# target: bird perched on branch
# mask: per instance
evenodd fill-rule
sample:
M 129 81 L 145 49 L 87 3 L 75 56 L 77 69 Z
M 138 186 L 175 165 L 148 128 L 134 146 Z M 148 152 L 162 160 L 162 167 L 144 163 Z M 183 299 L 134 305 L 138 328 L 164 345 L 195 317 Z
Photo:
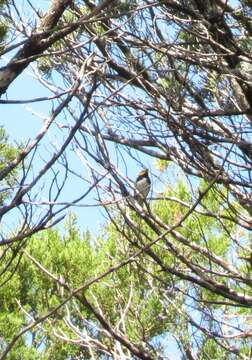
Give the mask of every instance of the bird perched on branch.
M 148 173 L 148 169 L 143 169 L 139 174 L 135 182 L 135 186 L 134 199 L 142 206 L 149 193 L 151 186 L 151 182 Z

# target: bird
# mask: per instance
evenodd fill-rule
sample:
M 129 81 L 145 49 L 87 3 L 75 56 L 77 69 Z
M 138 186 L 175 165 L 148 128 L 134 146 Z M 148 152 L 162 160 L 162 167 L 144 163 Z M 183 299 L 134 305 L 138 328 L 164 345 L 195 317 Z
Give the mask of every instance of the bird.
M 134 199 L 142 206 L 149 193 L 151 186 L 151 181 L 148 174 L 148 169 L 144 168 L 139 174 L 136 179 L 135 184 Z

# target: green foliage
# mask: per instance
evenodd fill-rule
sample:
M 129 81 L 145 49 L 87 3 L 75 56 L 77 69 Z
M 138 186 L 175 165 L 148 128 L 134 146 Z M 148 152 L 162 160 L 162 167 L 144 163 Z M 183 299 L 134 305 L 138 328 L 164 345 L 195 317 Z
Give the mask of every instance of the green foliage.
M 2 43 L 4 42 L 8 29 L 8 23 L 5 16 L 4 16 L 0 14 L 0 49 L 1 51 L 4 47 Z M 6 4 L 6 0 L 1 0 L 0 3 L 0 12 L 3 9 L 5 4 Z
M 162 271 L 157 263 L 152 261 L 147 254 L 142 253 L 134 262 L 130 262 L 95 282 L 81 293 L 99 311 L 113 328 L 122 327 L 129 340 L 142 347 L 143 338 L 150 342 L 157 338 L 161 341 L 165 334 L 173 334 L 179 338 L 183 346 L 192 346 L 190 317 L 202 310 L 201 305 L 192 300 L 190 305 L 186 300 L 186 294 L 193 294 L 193 299 L 210 302 L 209 311 L 217 311 L 220 318 L 227 315 L 228 309 L 223 312 L 220 306 L 213 303 L 223 300 L 221 296 L 203 288 L 196 292 L 194 286 L 188 282 L 177 279 L 170 273 Z M 137 232 L 125 224 L 124 220 L 119 214 L 115 214 L 114 221 L 108 224 L 95 242 L 88 232 L 80 234 L 75 215 L 70 215 L 65 224 L 64 234 L 53 228 L 29 239 L 26 250 L 44 268 L 58 278 L 63 279 L 73 289 L 80 287 L 126 259 L 143 245 L 157 237 L 155 231 L 132 211 L 130 217 L 143 232 Z M 0 320 L 0 328 L 2 339 L 2 350 L 11 340 L 14 334 L 19 332 L 33 317 L 38 318 L 59 305 L 69 294 L 67 290 L 62 288 L 45 272 L 35 264 L 27 255 L 23 254 L 20 264 L 12 278 L 0 288 L 0 305 L 2 310 Z M 55 334 L 63 334 L 66 339 L 75 339 L 76 335 L 67 324 L 67 318 L 81 332 L 83 331 L 109 348 L 113 348 L 115 341 L 99 330 L 100 326 L 93 314 L 73 297 L 67 304 L 56 311 L 41 325 L 19 339 L 10 354 L 9 359 L 19 358 L 17 354 L 22 354 L 22 360 L 43 358 L 47 360 L 74 359 L 80 356 L 91 358 L 86 349 L 67 341 L 60 341 Z M 224 229 L 208 213 L 221 214 L 226 211 L 222 206 L 221 187 L 214 187 L 207 192 L 196 212 L 189 214 L 181 226 L 175 230 L 195 245 L 207 249 L 215 256 L 221 256 L 223 260 L 227 260 L 230 253 L 230 234 L 236 230 L 232 222 L 227 218 Z M 178 223 L 187 213 L 194 200 L 190 188 L 181 176 L 175 187 L 170 186 L 163 192 L 164 200 L 154 201 L 151 207 L 154 214 L 167 225 Z M 193 252 L 191 248 L 169 236 L 168 240 L 192 263 L 198 263 L 217 274 L 221 269 L 199 252 Z M 200 358 L 224 359 L 226 352 L 211 338 L 202 333 L 199 337 L 201 344 L 198 350 Z M 150 247 L 164 264 L 181 271 L 185 270 L 185 264 L 178 259 L 167 249 L 165 239 Z M 199 183 L 198 192 L 204 191 L 209 184 Z M 211 321 L 204 317 L 204 324 L 211 328 Z M 245 343 L 242 352 L 247 355 L 248 349 Z M 230 280 L 219 279 L 228 286 Z M 179 288 L 179 292 L 174 293 L 174 287 Z M 246 316 L 248 310 L 244 310 L 242 316 Z M 205 306 L 204 311 L 209 309 Z
M 8 163 L 14 159 L 17 153 L 17 148 L 16 148 L 9 143 L 8 137 L 5 131 L 1 126 L 0 129 L 0 171 L 4 168 L 5 168 Z M 12 171 L 9 175 L 4 178 L 1 183 L 0 204 L 1 205 L 2 205 L 5 199 L 10 195 L 11 189 L 16 183 L 15 177 L 17 173 L 17 171 Z
M 6 166 L 6 162 L 13 160 L 16 154 L 16 149 L 10 145 L 8 141 L 8 137 L 5 131 L 1 126 L 0 129 L 0 170 L 1 170 Z
M 228 354 L 225 350 L 220 347 L 217 348 L 214 339 L 210 339 L 204 343 L 202 349 L 202 353 L 199 359 L 202 360 L 206 358 L 206 356 L 214 360 L 221 360 L 230 359 L 230 358 Z

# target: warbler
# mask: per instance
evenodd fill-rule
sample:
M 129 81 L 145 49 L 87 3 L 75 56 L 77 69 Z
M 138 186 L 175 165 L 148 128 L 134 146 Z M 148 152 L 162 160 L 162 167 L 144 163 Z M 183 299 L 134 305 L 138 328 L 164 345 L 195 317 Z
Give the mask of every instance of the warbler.
M 148 169 L 143 169 L 139 174 L 135 182 L 135 186 L 134 199 L 142 206 L 144 201 L 147 197 L 149 193 L 151 186 L 151 182 L 148 173 Z

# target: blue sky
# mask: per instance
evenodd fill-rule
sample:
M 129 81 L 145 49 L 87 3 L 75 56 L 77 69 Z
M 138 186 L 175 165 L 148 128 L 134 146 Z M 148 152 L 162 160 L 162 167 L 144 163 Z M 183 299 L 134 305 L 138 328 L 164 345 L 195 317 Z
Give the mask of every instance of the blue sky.
M 43 114 L 45 117 L 49 115 L 53 105 L 53 101 L 45 101 L 45 102 L 21 104 L 1 104 L 1 112 L 0 125 L 4 127 L 8 135 L 11 142 L 15 144 L 26 144 L 34 138 L 43 125 L 43 120 L 35 113 Z M 13 100 L 23 100 L 46 96 L 51 94 L 31 76 L 31 69 L 27 68 L 11 85 L 8 90 L 7 95 L 3 96 L 2 99 Z M 106 220 L 104 216 L 105 212 L 99 207 L 75 207 L 70 210 L 77 214 L 79 227 L 83 230 L 89 229 L 93 234 L 98 234 L 99 230 Z M 66 184 L 61 200 L 71 199 L 78 196 L 84 191 L 83 182 L 79 179 L 73 179 L 72 176 Z M 51 147 L 50 142 L 58 139 L 59 133 L 57 128 L 52 126 L 40 150 L 40 154 L 46 153 Z M 129 158 L 125 160 L 127 167 L 122 166 L 122 171 L 134 180 L 139 170 L 135 162 Z M 75 168 L 80 174 L 85 170 L 76 157 L 68 150 L 68 158 L 71 163 L 71 167 Z M 82 201 L 82 204 L 93 204 L 98 203 L 92 198 L 97 196 L 93 191 L 90 196 Z M 153 164 L 153 160 L 145 157 L 144 162 L 148 168 Z M 35 161 L 33 165 L 35 170 L 42 166 L 39 162 Z M 1 66 L 5 64 L 6 60 L 1 62 Z M 11 221 L 11 216 L 9 216 L 9 221 Z
M 22 143 L 27 144 L 29 140 L 33 139 L 43 125 L 43 120 L 35 113 L 43 114 L 46 118 L 49 114 L 53 106 L 53 101 L 46 101 L 44 102 L 34 103 L 22 105 L 16 104 L 1 104 L 1 114 L 0 123 L 6 130 L 9 135 L 11 141 L 18 144 Z M 8 89 L 7 96 L 7 100 L 24 100 L 51 95 L 48 90 L 32 77 L 32 72 L 29 66 L 13 83 Z M 99 207 L 74 207 L 70 210 L 77 214 L 78 218 L 78 223 L 82 231 L 88 228 L 93 234 L 97 234 L 101 226 L 105 221 L 105 212 Z M 85 191 L 85 183 L 79 179 L 73 177 L 69 177 L 60 200 L 65 201 L 75 198 Z M 121 158 L 119 166 L 122 173 L 128 176 L 134 181 L 141 167 L 137 162 L 138 157 L 134 160 L 124 153 L 125 158 Z M 60 141 L 63 133 L 58 130 L 56 126 L 53 126 L 48 133 L 40 148 L 41 157 L 48 156 L 48 151 L 54 151 L 50 143 Z M 81 175 L 86 170 L 77 157 L 69 149 L 68 154 L 68 159 L 74 169 Z M 154 159 L 140 154 L 139 158 L 145 167 L 152 168 L 155 175 L 159 175 L 154 166 Z M 95 190 L 89 196 L 82 201 L 82 204 L 92 205 L 97 204 Z M 46 10 L 51 1 L 45 0 L 41 0 L 32 2 L 36 7 Z M 161 188 L 159 183 L 152 175 L 152 192 L 155 196 L 155 187 Z M 175 182 L 174 174 L 163 174 L 163 178 L 171 183 Z M 114 146 L 109 144 L 111 152 L 111 157 L 115 159 L 118 154 Z M 42 166 L 42 159 L 36 159 L 33 165 L 35 170 Z M 62 113 L 57 121 L 65 122 L 64 116 Z M 0 62 L 1 66 L 5 64 L 9 59 L 5 58 Z M 16 52 L 16 50 L 11 54 L 7 54 L 9 58 Z M 57 78 L 53 81 L 62 81 Z M 6 100 L 6 95 L 1 98 Z M 58 104 L 54 102 L 54 108 Z M 20 2 L 21 7 L 23 2 Z M 48 183 L 50 182 L 48 176 Z
M 10 141 L 14 144 L 26 144 L 34 138 L 43 125 L 43 120 L 36 113 L 41 114 L 45 117 L 49 116 L 51 109 L 56 107 L 57 103 L 52 101 L 44 101 L 44 102 L 21 104 L 1 104 L 1 110 L 0 125 L 4 127 L 9 137 Z M 24 100 L 51 95 L 48 90 L 32 77 L 32 70 L 29 66 L 22 74 L 18 76 L 8 89 L 7 94 L 1 97 L 4 100 Z M 104 212 L 100 207 L 75 207 L 70 210 L 77 214 L 79 224 L 82 231 L 87 228 L 97 235 L 101 225 L 105 223 Z M 75 177 L 74 181 L 71 176 L 65 187 L 61 197 L 62 201 L 72 199 L 79 196 L 84 191 L 83 182 Z M 54 151 L 50 143 L 59 141 L 63 134 L 58 130 L 56 126 L 52 126 L 47 135 L 40 148 L 41 158 L 44 153 L 46 158 L 48 150 Z M 125 159 L 121 160 L 121 172 L 134 180 L 142 166 L 125 154 Z M 72 152 L 68 150 L 68 158 L 73 168 L 81 174 L 85 169 L 78 159 Z M 42 0 L 33 2 L 36 7 L 46 10 L 50 2 L 47 0 Z M 84 199 L 82 203 L 91 205 L 98 203 L 93 198 L 97 194 L 93 191 L 88 198 Z M 153 167 L 153 161 L 150 157 L 140 156 L 139 158 L 143 162 L 145 167 Z M 17 50 L 14 51 L 1 59 L 0 66 L 4 66 L 11 58 L 15 54 Z M 43 163 L 36 159 L 33 164 L 34 170 L 39 169 Z M 112 157 L 116 158 L 117 154 L 116 150 L 113 145 L 109 145 Z M 57 121 L 64 121 L 62 113 Z M 20 7 L 20 11 L 24 11 L 24 9 Z M 56 79 L 56 81 L 61 81 L 61 79 Z
M 34 114 L 33 114 L 31 109 L 46 116 L 50 113 L 52 102 L 45 102 L 36 103 L 21 105 L 17 104 L 1 104 L 1 112 L 0 125 L 4 127 L 8 135 L 11 142 L 15 144 L 26 143 L 33 139 L 43 125 L 43 120 Z M 47 90 L 41 86 L 38 82 L 31 78 L 29 69 L 27 69 L 15 80 L 8 90 L 7 97 L 3 95 L 2 99 L 14 100 L 20 100 L 31 99 L 35 97 L 47 96 L 48 94 Z M 84 231 L 87 227 L 96 234 L 101 220 L 102 224 L 105 220 L 101 217 L 100 210 L 96 208 L 80 208 L 76 207 L 72 210 L 78 215 L 80 227 Z M 74 185 L 69 181 L 66 185 L 64 192 L 64 195 L 71 194 L 71 197 L 80 195 L 82 183 L 76 179 L 74 181 Z M 48 139 L 45 139 L 41 153 L 46 152 L 50 148 L 49 143 L 55 136 L 55 129 L 51 128 Z M 76 167 L 80 167 L 75 156 L 71 156 L 71 165 L 74 166 L 76 161 Z M 89 198 L 88 200 L 84 200 L 85 203 L 95 203 Z M 39 168 L 39 164 L 34 162 L 33 166 Z

